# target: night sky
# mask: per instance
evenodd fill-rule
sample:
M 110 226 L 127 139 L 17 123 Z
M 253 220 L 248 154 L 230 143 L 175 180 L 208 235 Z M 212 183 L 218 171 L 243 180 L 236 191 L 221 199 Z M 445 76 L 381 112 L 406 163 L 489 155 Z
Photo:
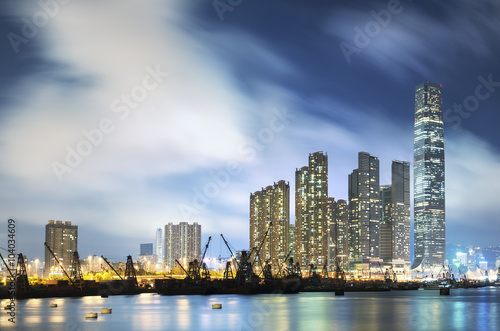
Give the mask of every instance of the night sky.
M 249 194 L 283 179 L 289 181 L 293 200 L 295 169 L 307 165 L 309 152 L 324 151 L 329 155 L 329 196 L 347 200 L 347 175 L 357 167 L 357 155 L 361 150 L 380 157 L 380 184 L 389 184 L 391 160 L 413 161 L 414 86 L 426 81 L 442 84 L 445 125 L 447 244 L 499 245 L 500 149 L 498 124 L 500 120 L 500 2 L 494 0 L 476 1 L 260 1 L 252 0 L 212 1 L 110 1 L 48 0 L 23 2 L 4 0 L 0 6 L 0 213 L 0 247 L 7 247 L 7 218 L 16 218 L 17 250 L 32 259 L 43 258 L 44 227 L 49 219 L 69 221 L 79 226 L 79 256 L 104 255 L 115 261 L 138 253 L 140 243 L 154 242 L 155 230 L 169 222 L 199 222 L 202 226 L 202 246 L 210 234 L 214 240 L 208 254 L 229 256 L 218 238 L 222 232 L 235 249 L 248 248 Z M 294 207 L 291 203 L 291 222 L 294 223 Z

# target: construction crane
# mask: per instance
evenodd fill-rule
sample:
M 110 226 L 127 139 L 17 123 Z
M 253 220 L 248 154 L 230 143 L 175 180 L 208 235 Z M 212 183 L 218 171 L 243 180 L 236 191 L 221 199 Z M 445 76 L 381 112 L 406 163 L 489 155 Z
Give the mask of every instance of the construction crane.
M 23 255 L 22 254 L 18 254 L 17 268 L 16 277 L 16 291 L 21 294 L 22 294 L 26 293 L 30 291 L 30 287 Z
M 0 252 L 0 257 L 10 275 L 13 280 L 15 279 L 15 275 L 13 274 L 11 270 L 8 266 L 8 265 L 5 261 L 2 255 L 1 254 Z
M 74 282 L 78 288 L 84 290 L 83 285 L 83 279 L 80 262 L 79 255 L 77 251 L 74 251 L 71 263 L 72 269 L 72 278 Z
M 111 264 L 105 257 L 101 255 L 101 257 L 108 265 L 118 276 L 121 280 L 124 280 L 119 273 L 115 270 Z
M 230 253 L 233 258 L 234 262 L 235 261 L 238 268 L 239 270 L 241 267 L 238 262 L 238 260 L 237 260 L 235 255 L 233 253 L 228 243 L 222 234 L 221 235 L 221 236 L 228 249 Z
M 189 272 L 185 270 L 185 269 L 180 262 L 176 259 L 175 260 L 175 261 L 186 274 L 186 280 L 189 280 L 187 281 L 191 280 L 191 277 Z
M 204 263 L 204 259 L 209 246 L 211 240 L 211 236 L 209 236 L 208 241 L 205 247 L 204 252 L 202 256 L 201 260 L 197 268 L 196 273 L 196 278 L 198 278 L 201 276 L 199 275 L 201 267 L 203 267 L 204 271 L 204 278 L 207 278 L 206 276 L 206 272 L 208 271 L 206 268 L 206 264 Z M 210 279 L 209 273 L 208 272 L 208 279 L 209 277 Z
M 259 258 L 259 262 L 261 265 L 261 269 L 263 269 L 262 262 L 261 264 L 260 252 L 264 244 L 268 234 L 272 226 L 272 222 L 270 222 L 268 228 L 265 233 L 261 243 L 257 251 L 256 252 L 254 260 L 251 265 L 251 270 L 253 270 L 253 267 L 256 261 L 257 261 L 257 257 Z M 249 259 L 251 255 L 250 253 L 249 257 Z
M 55 254 L 50 247 L 45 241 L 44 244 L 48 250 L 54 258 L 55 260 L 58 264 L 71 284 L 77 288 L 79 287 L 73 282 L 73 281 L 64 268 Z
M 245 278 L 248 273 L 249 275 L 248 269 L 251 268 L 251 264 L 247 262 L 250 256 L 249 254 L 248 256 L 246 251 L 242 251 L 241 257 L 241 261 L 238 262 L 238 260 L 234 255 L 228 243 L 225 239 L 223 235 L 221 233 L 221 236 L 228 249 L 237 265 L 236 278 L 237 284 L 241 284 L 242 282 L 242 277 Z
M 127 260 L 125 274 L 125 278 L 129 283 L 135 287 L 138 287 L 138 284 L 136 275 L 136 271 L 133 264 L 132 256 L 130 254 L 128 257 L 127 255 Z

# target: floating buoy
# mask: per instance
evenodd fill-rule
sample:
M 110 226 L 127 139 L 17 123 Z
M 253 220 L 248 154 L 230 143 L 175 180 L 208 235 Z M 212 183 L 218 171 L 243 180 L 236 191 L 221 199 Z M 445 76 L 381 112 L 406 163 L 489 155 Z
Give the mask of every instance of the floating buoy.
M 85 318 L 97 318 L 98 316 L 98 314 L 94 312 L 89 313 L 85 314 Z
M 101 314 L 110 314 L 112 313 L 112 309 L 110 308 L 102 308 L 101 310 Z
M 51 302 L 50 307 L 57 307 L 57 303 L 52 303 Z
M 218 303 L 219 304 L 212 304 L 212 309 L 222 309 L 222 304 Z

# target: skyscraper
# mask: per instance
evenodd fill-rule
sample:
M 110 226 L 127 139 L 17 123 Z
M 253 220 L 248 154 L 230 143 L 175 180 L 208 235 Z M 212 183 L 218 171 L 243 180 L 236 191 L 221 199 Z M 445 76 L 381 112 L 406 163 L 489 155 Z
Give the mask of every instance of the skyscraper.
M 189 224 L 186 222 L 181 222 L 176 225 L 171 223 L 165 224 L 164 247 L 164 256 L 166 265 L 171 271 L 176 265 L 176 258 L 185 267 L 187 267 L 188 263 L 196 259 L 199 261 L 201 257 L 201 226 L 197 223 Z
M 384 185 L 380 187 L 381 207 L 380 239 L 380 258 L 387 262 L 391 262 L 394 260 L 404 260 L 408 265 L 411 259 L 410 234 L 410 194 L 409 185 L 410 187 L 409 163 L 401 161 L 392 161 L 392 185 Z
M 414 155 L 414 261 L 411 269 L 429 270 L 432 266 L 442 266 L 445 259 L 445 171 L 444 148 L 444 127 L 442 115 L 442 96 L 441 85 L 427 82 L 417 86 L 415 93 Z
M 410 213 L 410 165 L 408 162 L 400 161 L 392 161 L 392 206 L 391 210 L 392 232 L 392 260 L 403 260 L 409 264 L 411 261 L 411 236 Z
M 277 260 L 283 262 L 289 251 L 289 183 L 282 180 L 272 186 L 268 186 L 260 191 L 250 194 L 250 248 L 256 247 L 259 248 L 263 242 L 259 256 L 263 261 L 270 260 L 274 262 Z M 264 235 L 269 228 L 268 235 L 263 244 Z
M 77 251 L 78 233 L 78 226 L 72 225 L 70 221 L 63 222 L 59 220 L 57 221 L 49 220 L 45 230 L 45 241 L 57 257 L 67 271 L 72 270 L 71 262 L 73 256 L 73 252 Z M 48 276 L 52 270 L 59 267 L 57 263 L 46 247 L 45 250 L 45 275 Z
M 295 212 L 295 229 L 296 233 L 295 240 L 295 259 L 303 268 L 312 262 L 316 267 L 320 267 L 328 263 L 328 208 L 327 204 L 328 198 L 328 157 L 326 153 L 320 152 L 309 154 L 309 166 L 296 169 L 296 180 L 295 197 L 296 201 Z
M 157 263 L 161 266 L 162 266 L 164 262 L 163 259 L 163 245 L 162 230 L 161 228 L 157 228 L 156 233 L 156 247 Z
M 337 262 L 344 269 L 348 269 L 348 209 L 347 202 L 344 200 L 335 201 L 335 198 L 329 198 L 328 201 L 329 226 L 328 237 L 328 244 L 329 248 L 328 255 L 328 269 L 333 270 Z
M 350 213 L 349 218 L 349 249 L 350 257 L 349 261 L 355 263 L 368 262 L 367 260 L 372 258 L 377 259 L 380 257 L 380 203 L 379 180 L 379 161 L 377 157 L 365 152 L 358 152 L 358 169 L 355 169 L 348 177 L 349 184 L 348 189 L 349 193 L 349 209 Z
M 392 261 L 393 255 L 393 241 L 392 218 L 392 185 L 381 185 L 380 188 L 381 217 L 380 228 L 380 258 L 384 260 L 384 262 L 388 262 Z

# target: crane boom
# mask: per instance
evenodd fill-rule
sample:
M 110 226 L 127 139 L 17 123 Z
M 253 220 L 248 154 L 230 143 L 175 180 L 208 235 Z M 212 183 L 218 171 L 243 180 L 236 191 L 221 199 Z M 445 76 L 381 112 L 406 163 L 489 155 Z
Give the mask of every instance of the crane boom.
M 238 262 L 238 261 L 234 255 L 228 243 L 222 234 L 221 235 L 221 236 L 227 247 L 238 267 L 239 270 L 241 268 Z
M 189 277 L 190 279 L 190 275 L 189 274 L 182 265 L 176 258 L 175 261 L 181 268 L 186 274 L 188 279 Z
M 198 276 L 200 270 L 204 259 L 210 242 L 211 241 L 211 237 L 210 235 L 207 243 L 205 247 L 205 249 L 200 262 L 197 267 L 196 275 Z
M 270 222 L 267 230 L 259 247 L 257 251 L 256 252 L 256 256 L 253 262 L 252 263 L 251 267 L 253 268 L 254 265 L 256 260 L 257 256 L 259 256 L 259 260 L 260 260 L 260 256 L 259 255 L 262 247 L 271 228 L 272 224 L 272 222 Z
M 64 268 L 57 257 L 51 249 L 49 245 L 45 242 L 44 243 L 44 244 L 54 258 L 55 260 L 59 265 L 70 282 L 73 286 L 77 286 L 76 285 L 73 281 L 69 276 Z
M 120 275 L 113 267 L 109 261 L 103 256 L 101 254 L 101 257 L 108 265 L 118 276 L 122 281 L 123 279 Z
M 2 255 L 1 254 L 0 252 L 0 257 L 7 269 L 13 280 L 14 278 L 15 280 L 15 276 L 10 269 L 4 259 Z

